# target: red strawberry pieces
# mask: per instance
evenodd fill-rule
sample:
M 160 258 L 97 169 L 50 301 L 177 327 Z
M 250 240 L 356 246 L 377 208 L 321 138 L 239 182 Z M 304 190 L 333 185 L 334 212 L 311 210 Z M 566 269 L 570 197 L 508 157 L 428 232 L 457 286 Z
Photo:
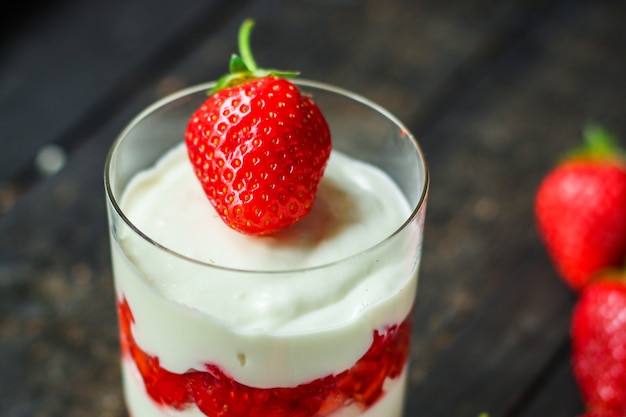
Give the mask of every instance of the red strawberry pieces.
M 229 226 L 244 233 L 261 235 L 271 233 L 294 223 L 309 213 L 331 149 L 330 134 L 327 124 L 319 109 L 310 98 L 301 94 L 293 83 L 281 78 L 269 76 L 215 92 L 193 115 L 187 129 L 186 140 L 190 160 L 206 194 L 218 213 Z
M 592 282 L 582 291 L 573 313 L 571 328 L 573 371 L 583 399 L 592 415 L 626 416 L 626 276 Z
M 128 360 L 134 361 L 140 373 L 148 395 L 160 406 L 183 410 L 194 404 L 203 414 L 213 417 L 242 417 L 255 416 L 278 417 L 326 417 L 347 406 L 353 404 L 363 409 L 367 409 L 384 395 L 383 384 L 387 378 L 394 379 L 399 377 L 407 363 L 411 330 L 411 314 L 400 324 L 391 326 L 382 333 L 375 331 L 372 344 L 367 352 L 350 368 L 336 375 L 329 375 L 294 387 L 258 388 L 246 386 L 233 379 L 214 364 L 207 364 L 204 370 L 191 371 L 181 374 L 172 373 L 161 367 L 158 357 L 149 355 L 136 344 L 132 331 L 133 315 L 129 304 L 124 298 L 117 301 L 122 345 L 122 354 Z

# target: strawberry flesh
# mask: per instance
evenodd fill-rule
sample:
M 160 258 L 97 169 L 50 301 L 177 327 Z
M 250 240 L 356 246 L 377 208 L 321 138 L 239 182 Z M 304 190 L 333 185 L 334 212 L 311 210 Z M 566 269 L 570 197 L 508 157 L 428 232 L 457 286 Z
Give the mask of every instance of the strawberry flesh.
M 593 276 L 604 269 L 620 267 L 626 259 L 626 169 L 623 165 L 605 162 L 573 160 L 559 165 L 545 177 L 537 192 L 535 203 L 535 213 L 539 232 L 556 267 L 565 282 L 573 289 L 579 290 L 585 286 Z
M 626 283 L 615 280 L 604 280 L 591 283 L 583 290 L 573 312 L 571 327 L 573 372 L 579 387 L 581 395 L 589 410 L 599 414 L 626 416 Z
M 411 313 L 403 322 L 389 327 L 382 333 L 375 331 L 373 341 L 368 351 L 350 368 L 335 375 L 329 375 L 294 387 L 256 388 L 239 383 L 214 364 L 206 364 L 204 370 L 195 370 L 181 374 L 171 373 L 160 366 L 158 357 L 152 356 L 141 349 L 134 340 L 131 326 L 134 321 L 131 309 L 126 299 L 119 299 L 118 304 L 118 314 L 120 325 L 122 353 L 125 357 L 134 361 L 142 377 L 148 394 L 156 404 L 178 410 L 182 410 L 194 404 L 208 417 L 245 417 L 249 416 L 286 417 L 325 417 L 340 409 L 353 404 L 365 410 L 384 395 L 383 384 L 386 379 L 399 377 L 407 362 L 411 330 Z
M 320 110 L 310 97 L 301 94 L 296 86 L 283 78 L 268 76 L 221 90 L 213 93 L 189 120 L 185 138 L 190 161 L 206 195 L 222 219 L 233 229 L 247 234 L 264 235 L 286 227 L 298 221 L 309 213 L 331 149 L 330 130 Z

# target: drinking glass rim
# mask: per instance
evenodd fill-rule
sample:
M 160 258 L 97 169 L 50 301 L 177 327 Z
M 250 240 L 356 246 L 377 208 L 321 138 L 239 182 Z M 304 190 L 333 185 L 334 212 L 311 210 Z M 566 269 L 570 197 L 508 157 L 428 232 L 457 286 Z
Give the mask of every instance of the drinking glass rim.
M 116 150 L 130 131 L 150 114 L 170 103 L 187 96 L 204 91 L 208 91 L 217 83 L 214 81 L 202 83 L 184 88 L 160 98 L 145 108 L 134 117 L 130 121 L 118 135 L 110 147 L 105 163 L 104 180 L 107 199 L 117 214 L 132 231 L 149 244 L 181 260 L 204 267 L 235 273 L 255 274 L 286 274 L 303 273 L 314 270 L 328 268 L 374 251 L 392 239 L 402 231 L 416 218 L 426 202 L 430 180 L 427 162 L 420 144 L 407 127 L 387 109 L 372 101 L 352 91 L 326 83 L 299 78 L 289 80 L 295 84 L 339 95 L 361 104 L 380 114 L 397 126 L 403 135 L 410 139 L 415 149 L 423 167 L 423 187 L 419 199 L 403 223 L 387 236 L 376 243 L 349 256 L 316 265 L 299 268 L 275 269 L 248 269 L 225 266 L 203 261 L 180 253 L 162 244 L 148 236 L 127 217 L 119 204 L 111 185 L 111 179 L 109 174 Z

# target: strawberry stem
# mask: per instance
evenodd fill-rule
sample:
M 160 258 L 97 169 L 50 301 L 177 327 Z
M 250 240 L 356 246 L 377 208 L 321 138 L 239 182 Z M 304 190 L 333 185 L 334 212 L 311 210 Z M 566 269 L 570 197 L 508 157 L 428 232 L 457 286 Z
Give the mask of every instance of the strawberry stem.
M 257 65 L 253 57 L 250 46 L 250 35 L 252 30 L 254 26 L 254 21 L 251 19 L 246 19 L 241 26 L 238 36 L 238 42 L 239 50 L 242 60 L 249 72 L 254 72 L 258 70 Z
M 591 155 L 600 157 L 612 155 L 620 153 L 614 136 L 602 127 L 598 125 L 589 125 L 583 129 L 583 133 L 588 149 Z
M 235 54 L 231 56 L 229 67 L 229 73 L 221 77 L 213 88 L 208 92 L 211 94 L 223 89 L 235 86 L 254 79 L 266 77 L 271 75 L 285 78 L 298 76 L 298 72 L 259 68 L 253 56 L 250 46 L 250 36 L 255 23 L 253 19 L 246 19 L 239 28 L 238 39 L 239 55 Z
M 605 160 L 626 161 L 626 153 L 620 148 L 614 135 L 613 135 L 602 126 L 594 124 L 589 124 L 583 130 L 584 144 L 572 150 L 565 155 L 565 159 Z

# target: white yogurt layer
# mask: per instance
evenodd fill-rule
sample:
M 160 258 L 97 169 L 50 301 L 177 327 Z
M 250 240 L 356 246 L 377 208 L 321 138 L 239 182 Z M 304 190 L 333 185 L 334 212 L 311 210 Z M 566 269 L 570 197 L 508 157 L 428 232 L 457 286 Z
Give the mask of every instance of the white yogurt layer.
M 411 213 L 408 203 L 392 181 L 379 170 L 337 152 L 332 152 L 311 213 L 298 223 L 274 235 L 258 237 L 233 232 L 221 219 L 203 192 L 189 162 L 184 144 L 180 144 L 163 157 L 153 169 L 141 173 L 134 178 L 123 195 L 122 208 L 132 223 L 154 241 L 180 254 L 199 261 L 225 267 L 250 270 L 269 270 L 300 269 L 329 263 L 349 256 L 375 245 L 401 226 Z M 220 287 L 231 293 L 232 288 L 221 283 Z M 204 303 L 197 303 L 200 309 L 205 309 Z
M 136 176 L 126 189 L 121 206 L 128 219 L 157 245 L 152 244 L 121 224 L 117 229 L 117 239 L 113 239 L 113 264 L 118 296 L 127 298 L 135 320 L 133 330 L 136 342 L 146 352 L 159 357 L 160 365 L 172 372 L 182 373 L 190 369 L 204 369 L 204 363 L 214 363 L 240 383 L 260 388 L 290 387 L 348 369 L 365 353 L 372 343 L 374 330 L 384 331 L 386 327 L 401 322 L 411 311 L 415 295 L 421 233 L 416 221 L 404 229 L 402 237 L 376 245 L 399 228 L 411 216 L 409 205 L 395 184 L 379 170 L 333 151 L 311 213 L 297 225 L 270 237 L 250 237 L 234 231 L 224 224 L 206 198 L 187 158 L 185 146 L 181 145 L 164 156 L 155 167 Z

